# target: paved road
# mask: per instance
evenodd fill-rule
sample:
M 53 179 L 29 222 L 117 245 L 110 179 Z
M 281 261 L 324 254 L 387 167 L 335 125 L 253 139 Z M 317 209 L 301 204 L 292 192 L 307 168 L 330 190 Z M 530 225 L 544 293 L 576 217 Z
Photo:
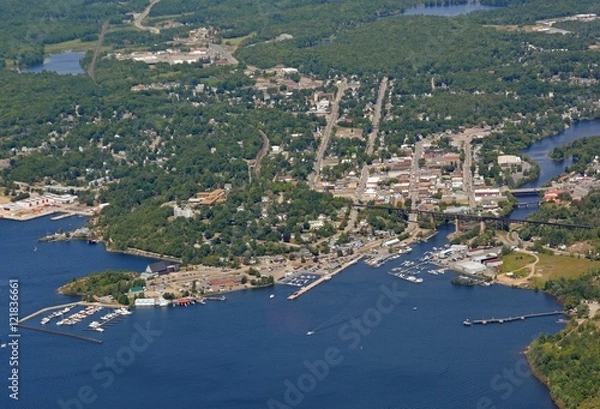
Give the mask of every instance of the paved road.
M 209 49 L 211 49 L 220 54 L 223 59 L 227 59 L 229 64 L 232 65 L 236 65 L 238 64 L 238 60 L 234 58 L 231 54 L 224 49 L 224 48 L 217 44 L 210 43 L 209 45 Z
M 142 24 L 143 20 L 147 17 L 152 7 L 161 0 L 151 0 L 150 3 L 143 12 L 138 14 L 134 14 L 134 19 L 133 23 L 135 27 L 142 30 L 149 31 L 154 34 L 160 34 L 160 29 L 153 27 L 145 26 Z
M 317 153 L 313 169 L 313 171 L 309 177 L 309 184 L 313 190 L 319 180 L 323 160 L 329 141 L 333 127 L 337 121 L 338 115 L 339 103 L 348 86 L 346 79 L 343 79 L 338 86 L 338 91 L 332 105 L 330 114 L 327 120 L 327 124 L 323 133 L 323 137 Z
M 381 110 L 387 87 L 388 78 L 386 76 L 382 81 L 379 88 L 378 97 L 375 107 L 372 124 L 373 129 L 368 138 L 367 145 L 367 153 L 370 157 L 373 154 L 375 141 L 377 137 L 381 118 Z M 369 165 L 365 163 L 361 170 L 359 185 L 355 195 L 358 201 L 362 201 L 369 173 Z M 352 207 L 349 217 L 348 225 L 346 231 L 353 229 L 358 216 L 358 210 Z
M 470 208 L 474 208 L 476 204 L 474 193 L 473 180 L 473 176 L 471 170 L 473 159 L 472 145 L 471 142 L 472 138 L 469 136 L 464 139 L 464 144 L 465 160 L 463 166 L 463 189 L 468 196 L 469 206 Z

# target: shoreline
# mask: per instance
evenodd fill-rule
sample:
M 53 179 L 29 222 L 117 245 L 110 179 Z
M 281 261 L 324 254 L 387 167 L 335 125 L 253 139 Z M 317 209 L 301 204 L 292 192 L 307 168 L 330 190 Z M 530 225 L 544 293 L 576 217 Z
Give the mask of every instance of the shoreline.
M 532 363 L 529 355 L 529 351 L 531 343 L 526 347 L 526 349 L 523 353 L 526 359 L 532 375 L 539 383 L 545 386 L 552 401 L 557 407 L 559 409 L 566 409 L 566 406 L 562 402 L 558 402 L 553 395 L 551 390 L 549 386 L 549 383 L 546 377 L 540 373 L 537 369 Z M 536 341 L 534 340 L 532 343 Z
M 110 252 L 142 257 L 173 262 L 182 263 L 182 259 L 175 257 L 161 254 L 130 247 L 124 250 L 120 250 L 109 247 L 102 239 L 98 243 L 104 244 L 106 251 Z

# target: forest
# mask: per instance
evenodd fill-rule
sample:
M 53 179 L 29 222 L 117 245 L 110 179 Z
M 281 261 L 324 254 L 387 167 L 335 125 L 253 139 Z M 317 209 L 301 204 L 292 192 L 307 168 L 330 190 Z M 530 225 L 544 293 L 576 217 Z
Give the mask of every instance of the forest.
M 555 148 L 549 155 L 551 158 L 557 161 L 561 161 L 571 157 L 573 163 L 565 169 L 568 172 L 575 172 L 598 178 L 600 175 L 596 170 L 592 168 L 592 164 L 598 163 L 598 156 L 600 156 L 600 136 L 583 138 L 582 138 L 567 145 Z
M 139 278 L 139 274 L 123 271 L 105 271 L 78 279 L 74 279 L 60 288 L 59 293 L 66 295 L 75 295 L 80 296 L 87 301 L 93 301 L 93 296 L 101 297 L 111 295 L 118 302 L 125 305 L 130 304 L 126 295 L 131 288 L 145 285 L 145 281 Z
M 541 335 L 530 346 L 527 353 L 528 358 L 534 373 L 548 385 L 553 398 L 562 407 L 569 409 L 593 409 L 599 407 L 600 403 L 600 368 L 600 344 L 597 336 L 600 323 L 600 316 L 597 314 L 583 323 L 570 322 L 563 331 L 555 335 Z M 561 279 L 557 281 L 548 281 L 545 286 L 544 291 L 559 298 L 568 307 L 576 307 L 583 310 L 590 310 L 589 306 L 581 301 L 598 303 L 600 299 L 600 272 L 596 271 L 575 279 Z
M 483 2 L 504 8 L 452 18 L 397 15 L 418 1 L 344 1 L 220 2 L 163 0 L 152 8 L 150 23 L 172 16 L 189 25 L 161 31 L 160 35 L 135 31 L 126 23 L 129 11 L 140 11 L 146 4 L 140 0 L 121 2 L 87 0 L 78 13 L 56 13 L 47 26 L 43 16 L 53 16 L 50 2 L 15 18 L 15 30 L 0 31 L 1 45 L 20 45 L 20 49 L 1 49 L 9 63 L 0 68 L 0 126 L 0 159 L 9 160 L 1 175 L 5 194 L 17 198 L 16 181 L 36 186 L 57 185 L 90 188 L 79 198 L 87 204 L 110 203 L 94 223 L 109 246 L 122 250 L 132 247 L 183 258 L 185 262 L 232 266 L 258 256 L 291 252 L 290 243 L 307 245 L 299 237 L 311 236 L 313 240 L 331 236 L 343 226 L 346 200 L 311 191 L 307 183 L 320 140 L 318 130 L 325 126 L 325 118 L 310 112 L 314 93 L 336 94 L 335 79 L 344 76 L 361 85 L 344 95 L 339 108 L 345 117 L 337 126 L 358 130 L 353 138 L 333 136 L 327 154 L 340 158 L 340 164 L 322 169 L 324 179 L 333 182 L 359 166 L 400 152 L 399 147 L 427 135 L 472 126 L 492 126 L 496 132 L 480 143 L 485 154 L 477 165 L 487 180 L 498 185 L 508 184 L 494 164 L 498 152 L 512 153 L 576 120 L 598 117 L 599 88 L 588 86 L 598 79 L 596 52 L 589 49 L 597 41 L 585 24 L 570 24 L 573 35 L 554 35 L 507 28 L 502 24 L 530 24 L 539 18 L 600 11 L 597 2 L 511 0 Z M 144 63 L 108 58 L 109 52 L 126 49 L 167 49 L 172 37 L 204 24 L 214 27 L 217 41 L 237 39 L 241 44 L 235 56 L 243 62 L 238 66 L 221 67 L 193 64 L 148 66 Z M 90 41 L 104 19 L 112 21 L 93 82 L 87 75 L 23 74 L 13 69 L 19 53 L 74 39 Z M 324 81 L 316 90 L 289 90 L 284 87 L 257 88 L 254 75 L 277 63 L 296 67 L 307 78 Z M 367 115 L 376 98 L 377 87 L 383 75 L 389 76 L 389 89 L 384 102 L 388 107 L 379 129 L 386 139 L 382 151 L 366 156 L 364 136 L 373 128 Z M 202 193 L 228 188 L 227 202 L 195 209 L 193 218 L 174 218 L 173 208 Z M 368 219 L 372 229 L 389 229 L 401 235 L 405 222 L 367 211 L 360 218 Z M 249 166 L 263 145 L 260 131 L 282 152 L 266 155 L 257 174 Z M 22 41 L 26 27 L 17 26 L 27 17 L 53 34 Z M 3 2 L 1 18 L 17 14 L 15 1 Z M 309 222 L 322 216 L 328 220 L 323 227 L 311 230 Z M 282 33 L 291 33 L 293 40 L 265 42 Z M 566 209 L 546 210 L 561 218 Z M 572 233 L 562 231 L 552 242 Z

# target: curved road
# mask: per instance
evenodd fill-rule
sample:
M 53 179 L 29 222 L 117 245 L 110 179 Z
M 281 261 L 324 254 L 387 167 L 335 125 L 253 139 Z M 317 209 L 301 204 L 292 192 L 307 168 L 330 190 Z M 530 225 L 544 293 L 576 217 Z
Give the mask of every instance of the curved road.
M 158 28 L 146 26 L 142 25 L 143 20 L 147 17 L 152 7 L 161 0 L 151 0 L 150 3 L 143 12 L 138 14 L 134 13 L 134 20 L 133 22 L 134 26 L 141 30 L 149 31 L 154 34 L 158 34 L 161 32 Z

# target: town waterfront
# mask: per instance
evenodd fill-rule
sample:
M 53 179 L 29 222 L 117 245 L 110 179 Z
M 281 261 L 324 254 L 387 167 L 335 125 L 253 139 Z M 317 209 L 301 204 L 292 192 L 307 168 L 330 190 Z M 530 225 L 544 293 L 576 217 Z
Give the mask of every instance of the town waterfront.
M 489 402 L 497 408 L 554 409 L 546 388 L 529 375 L 522 352 L 539 333 L 556 333 L 564 326 L 552 316 L 500 325 L 463 327 L 463 320 L 553 311 L 561 308 L 557 301 L 542 293 L 499 286 L 467 288 L 450 284 L 452 273 L 436 276 L 425 275 L 423 284 L 413 284 L 388 275 L 387 271 L 405 260 L 419 259 L 425 252 L 444 245 L 452 226 L 445 226 L 428 242 L 414 245 L 414 252 L 377 269 L 358 263 L 294 301 L 285 299 L 295 289 L 281 284 L 272 289 L 245 291 L 229 294 L 226 302 L 209 302 L 204 306 L 137 309 L 131 316 L 93 336 L 105 340 L 102 345 L 21 329 L 19 356 L 19 408 L 88 408 L 165 406 L 227 408 L 365 408 L 476 408 Z M 49 233 L 81 227 L 86 219 L 75 217 L 54 221 L 46 217 L 27 222 L 0 220 L 0 343 L 8 342 L 8 280 L 19 279 L 20 316 L 50 305 L 61 304 L 74 299 L 56 294 L 55 289 L 72 278 L 111 268 L 142 272 L 151 259 L 107 252 L 102 245 L 88 245 L 86 241 L 38 242 L 38 238 Z M 560 135 L 534 144 L 527 154 L 545 143 L 544 151 L 579 137 L 600 133 L 600 120 L 577 124 Z M 0 349 L 0 377 L 3 381 L 2 407 L 9 405 L 10 348 Z M 82 322 L 70 330 L 88 335 Z M 538 184 L 547 181 L 544 162 Z
M 557 332 L 562 326 L 552 316 L 513 324 L 471 328 L 461 326 L 464 319 L 556 310 L 560 305 L 545 294 L 496 286 L 471 288 L 452 286 L 448 276 L 426 276 L 423 285 L 413 285 L 385 273 L 400 262 L 401 258 L 376 270 L 360 262 L 293 302 L 285 299 L 294 289 L 287 286 L 228 294 L 227 302 L 214 302 L 201 306 L 141 309 L 97 336 L 105 341 L 100 345 L 22 329 L 20 352 L 20 408 L 52 407 L 78 408 L 80 390 L 93 391 L 94 401 L 81 407 L 100 408 L 113 407 L 180 406 L 194 405 L 217 408 L 266 408 L 270 399 L 284 403 L 291 397 L 288 387 L 309 378 L 305 363 L 323 360 L 327 351 L 337 350 L 339 361 L 301 399 L 298 394 L 298 407 L 320 407 L 475 408 L 481 399 L 490 399 L 500 408 L 554 408 L 544 386 L 522 371 L 523 348 L 541 332 Z M 47 217 L 23 223 L 0 220 L 0 251 L 3 267 L 0 280 L 0 336 L 5 342 L 8 332 L 6 296 L 9 278 L 19 278 L 22 316 L 44 306 L 67 302 L 69 298 L 54 294 L 57 287 L 73 277 L 108 268 L 142 271 L 148 263 L 146 259 L 113 253 L 82 241 L 38 243 L 37 238 L 50 230 L 75 228 L 85 219 L 75 218 L 54 222 Z M 419 244 L 407 258 L 416 258 L 434 246 L 442 246 L 451 227 L 446 227 L 428 243 Z M 155 329 L 144 349 L 132 354 L 129 345 L 140 327 Z M 399 290 L 403 295 L 385 302 L 385 310 L 371 317 L 380 297 Z M 0 350 L 0 377 L 8 384 L 8 348 Z M 369 330 L 361 333 L 349 326 L 352 319 L 364 320 Z M 506 371 L 519 370 L 522 375 L 510 382 L 504 376 Z M 105 365 L 113 359 L 123 363 L 112 369 Z M 9 400 L 7 391 L 0 399 L 4 404 Z M 83 322 L 78 330 L 85 335 Z

